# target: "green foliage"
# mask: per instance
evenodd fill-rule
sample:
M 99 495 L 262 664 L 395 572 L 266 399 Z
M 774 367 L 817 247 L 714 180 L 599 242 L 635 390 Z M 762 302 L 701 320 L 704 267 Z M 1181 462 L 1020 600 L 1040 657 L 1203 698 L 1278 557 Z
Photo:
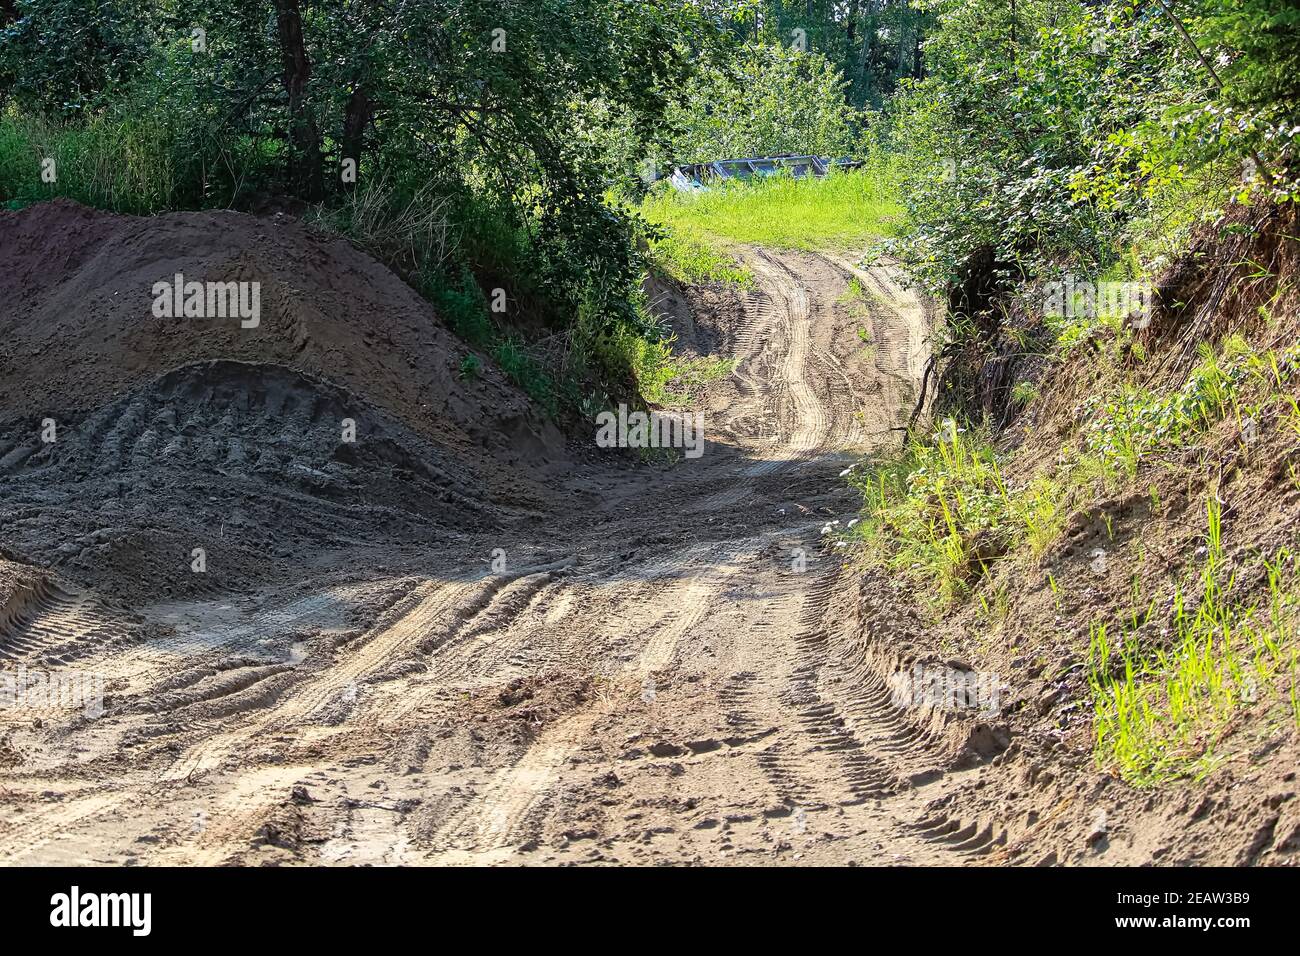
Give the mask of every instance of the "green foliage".
M 640 334 L 640 316 L 629 295 L 643 275 L 635 219 L 606 202 L 608 138 L 587 134 L 602 115 L 617 117 L 628 150 L 658 138 L 669 103 L 715 44 L 716 30 L 694 5 L 676 0 L 548 0 L 507 6 L 440 0 L 411 4 L 360 4 L 344 0 L 278 0 L 264 5 L 232 0 L 121 0 L 20 0 L 0 13 L 0 203 L 21 204 L 60 195 L 118 211 L 145 213 L 181 208 L 258 207 L 270 199 L 309 202 L 311 218 L 392 265 L 439 305 L 460 335 L 500 354 L 512 376 L 552 405 L 556 398 L 522 345 L 488 321 L 473 275 L 507 278 L 513 297 L 551 326 L 568 327 L 584 301 L 596 301 L 603 326 Z M 57 182 L 41 183 L 40 160 L 55 158 Z M 194 23 L 206 30 L 204 49 L 190 43 Z M 345 161 L 356 161 L 356 180 L 344 175 Z
M 1161 451 L 1185 446 L 1233 411 L 1238 411 L 1250 385 L 1271 393 L 1270 368 L 1290 365 L 1294 352 L 1279 358 L 1255 354 L 1239 336 L 1227 339 L 1217 352 L 1204 343 L 1199 350 L 1201 360 L 1182 387 L 1162 397 L 1134 385 L 1125 385 L 1113 392 L 1089 398 L 1083 407 L 1090 420 L 1083 436 L 1086 451 L 1099 457 L 1105 470 L 1119 469 L 1130 478 L 1135 477 L 1142 461 Z
M 801 53 L 787 47 L 762 45 L 746 48 L 737 60 L 704 70 L 685 84 L 681 100 L 667 111 L 666 123 L 679 131 L 672 144 L 671 162 L 688 163 L 785 153 L 843 156 L 858 152 L 860 128 L 866 118 L 845 102 L 845 80 L 832 64 L 817 53 Z
M 715 357 L 701 357 L 687 358 L 671 356 L 651 367 L 646 367 L 638 382 L 641 393 L 650 404 L 672 408 L 687 407 L 707 384 L 726 377 L 734 372 L 736 365 L 735 360 Z
M 479 377 L 481 373 L 481 361 L 477 355 L 471 353 L 462 360 L 459 367 L 459 377 L 462 379 L 475 379 Z
M 1177 117 L 1191 129 L 1189 134 L 1201 158 L 1238 160 L 1258 157 L 1266 168 L 1253 170 L 1245 194 L 1273 183 L 1266 191 L 1272 198 L 1293 199 L 1300 197 L 1300 130 L 1294 106 L 1300 101 L 1300 8 L 1287 0 L 1200 0 L 1188 9 L 1183 5 L 1171 6 L 1175 15 L 1187 17 L 1187 25 L 1207 62 L 1216 74 L 1215 95 L 1210 104 L 1192 104 Z
M 929 75 L 906 85 L 893 110 L 892 142 L 904 153 L 912 233 L 900 252 L 932 289 L 942 292 L 965 277 L 965 270 L 981 253 L 994 288 L 1009 292 L 1018 282 L 1064 264 L 1092 278 L 1121 263 L 1132 277 L 1159 268 L 1191 226 L 1235 195 L 1248 195 L 1272 177 L 1274 196 L 1286 198 L 1293 191 L 1297 13 L 1287 0 L 1186 0 L 1166 6 L 1128 3 L 1087 4 L 1074 0 L 923 0 L 935 20 L 925 48 Z M 1252 174 L 1255 156 L 1264 168 Z
M 1030 404 L 1038 397 L 1039 391 L 1038 387 L 1035 383 L 1028 381 L 1021 381 L 1016 383 L 1012 390 L 1012 401 L 1021 406 L 1026 406 Z
M 868 545 L 868 558 L 916 579 L 941 606 L 963 599 L 991 563 L 1006 554 L 1021 553 L 1022 559 L 1034 560 L 1044 554 L 1071 515 L 1106 493 L 1137 477 L 1142 467 L 1160 454 L 1186 448 L 1224 419 L 1239 421 L 1243 443 L 1257 439 L 1263 421 L 1300 436 L 1300 405 L 1283 390 L 1300 361 L 1300 346 L 1279 354 L 1253 351 L 1240 337 L 1230 337 L 1216 349 L 1202 346 L 1200 362 L 1182 386 L 1160 395 L 1127 382 L 1108 387 L 1084 403 L 1085 420 L 1076 446 L 1063 448 L 1055 469 L 1016 486 L 1006 480 L 988 435 L 980 430 L 967 431 L 948 418 L 928 441 L 913 437 L 902 456 L 856 472 L 851 480 L 863 492 L 864 508 L 854 536 Z
M 918 76 L 924 68 L 925 56 L 922 46 L 931 17 L 921 4 L 897 2 L 843 2 L 839 0 L 706 0 L 705 4 L 719 21 L 729 15 L 731 31 L 738 39 L 788 47 L 800 45 L 825 57 L 847 80 L 846 98 L 855 106 L 878 106 L 895 90 L 900 79 Z
M 660 272 L 681 283 L 699 285 L 715 281 L 742 287 L 752 286 L 753 277 L 747 270 L 737 264 L 732 257 L 716 248 L 699 226 L 683 219 L 648 242 L 651 261 Z
M 501 338 L 491 346 L 490 351 L 493 358 L 509 378 L 521 386 L 528 395 L 550 414 L 555 415 L 559 409 L 556 387 L 551 377 L 534 358 L 523 341 L 516 336 L 508 335 Z
M 101 107 L 149 55 L 159 12 L 156 5 L 145 0 L 16 0 L 5 9 L 12 9 L 12 23 L 0 16 L 0 88 L 23 109 L 47 118 L 65 118 Z
M 644 290 L 636 289 L 627 296 L 638 318 L 636 325 L 606 322 L 600 300 L 593 296 L 583 303 L 574 327 L 568 365 L 574 377 L 590 383 L 591 390 L 582 404 L 590 413 L 612 405 L 615 399 L 630 399 L 652 402 L 663 401 L 665 384 L 674 377 L 671 335 L 654 320 Z
M 179 190 L 173 157 L 175 148 L 167 129 L 148 116 L 119 119 L 95 115 L 84 121 L 49 120 L 10 113 L 0 116 L 0 196 L 7 202 L 26 204 L 63 196 L 89 205 L 127 213 L 146 214 L 174 206 Z M 53 160 L 56 183 L 42 181 L 43 162 Z
M 892 570 L 912 578 L 940 606 L 951 604 L 969 594 L 973 583 L 1000 557 L 1020 545 L 1027 545 L 1033 555 L 1040 554 L 1059 530 L 1064 519 L 1059 488 L 1051 480 L 1040 479 L 1020 489 L 1012 489 L 1003 477 L 998 459 L 985 433 L 968 431 L 949 418 L 928 441 L 914 436 L 901 457 L 856 474 L 852 479 L 865 496 L 862 517 L 853 527 L 854 536 L 870 545 L 870 555 Z
M 452 282 L 437 274 L 426 278 L 426 284 L 422 290 L 438 309 L 440 314 L 454 332 L 469 343 L 479 346 L 487 346 L 493 338 L 493 329 L 489 320 L 486 298 L 470 271 L 463 267 L 458 281 Z
M 897 105 L 894 139 L 904 149 L 911 219 L 917 224 L 904 253 L 931 287 L 939 290 L 955 280 L 974 253 L 987 249 L 1007 285 L 1055 261 L 1076 261 L 1091 275 L 1104 269 L 1114 257 L 1119 220 L 1113 208 L 1077 199 L 1077 176 L 1092 167 L 1094 152 L 1114 133 L 1159 112 L 1166 65 L 1160 55 L 1164 34 L 1122 36 L 1114 12 L 1064 0 L 1031 0 L 1013 6 L 988 1 L 927 0 L 937 22 L 926 48 L 931 74 L 906 88 Z
M 380 175 L 361 184 L 332 206 L 319 205 L 308 218 L 327 230 L 345 235 L 357 246 L 412 280 L 417 287 L 430 282 L 436 283 L 452 253 L 452 225 L 450 219 L 450 201 L 427 185 L 413 194 L 401 194 Z M 461 287 L 468 292 L 473 278 L 462 272 Z M 482 305 L 477 286 L 473 286 L 475 305 Z

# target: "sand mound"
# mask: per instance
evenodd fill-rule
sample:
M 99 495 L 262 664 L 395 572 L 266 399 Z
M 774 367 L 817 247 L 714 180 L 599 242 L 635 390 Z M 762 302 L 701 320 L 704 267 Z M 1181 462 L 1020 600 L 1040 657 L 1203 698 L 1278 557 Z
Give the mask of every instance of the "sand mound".
M 431 543 L 456 532 L 496 524 L 453 459 L 441 449 L 339 389 L 281 366 L 211 361 L 179 368 L 109 403 L 59 432 L 55 443 L 41 442 L 37 422 L 0 427 L 0 475 L 6 491 L 0 510 L 9 543 L 22 542 L 24 556 L 89 579 L 108 571 L 125 586 L 133 582 L 168 593 L 206 586 L 241 587 L 271 576 L 268 566 L 348 546 L 400 541 Z M 196 579 L 191 563 L 195 547 L 205 551 L 205 577 Z M 339 422 L 350 422 L 357 440 L 346 441 Z
M 115 216 L 60 201 L 0 215 L 0 296 L 8 305 L 0 321 L 0 543 L 10 554 L 131 600 L 255 586 L 359 548 L 425 546 L 498 526 L 497 514 L 535 507 L 548 490 L 535 481 L 564 464 L 562 435 L 484 358 L 482 376 L 463 382 L 457 374 L 468 347 L 448 333 L 427 303 L 390 272 L 341 240 L 325 238 L 286 216 L 263 220 L 231 212 L 178 214 L 149 218 Z M 158 317 L 154 286 L 180 275 L 190 282 L 257 282 L 259 310 L 256 326 L 239 318 Z M 197 548 L 208 566 L 201 575 L 192 568 Z
M 389 270 L 340 239 L 323 236 L 288 216 L 263 219 L 226 211 L 131 217 L 94 211 L 63 199 L 0 215 L 0 247 L 6 266 L 0 273 L 0 299 L 7 305 L 0 321 L 0 419 L 83 414 L 177 366 L 214 359 L 284 364 L 341 386 L 390 413 L 420 435 L 470 455 L 484 449 L 501 462 L 545 466 L 561 455 L 562 437 L 487 360 L 481 380 L 468 385 L 456 376 L 468 348 L 447 331 L 430 306 Z M 237 318 L 161 318 L 154 316 L 155 285 L 179 274 L 188 282 L 258 282 L 260 313 L 257 328 L 245 328 Z

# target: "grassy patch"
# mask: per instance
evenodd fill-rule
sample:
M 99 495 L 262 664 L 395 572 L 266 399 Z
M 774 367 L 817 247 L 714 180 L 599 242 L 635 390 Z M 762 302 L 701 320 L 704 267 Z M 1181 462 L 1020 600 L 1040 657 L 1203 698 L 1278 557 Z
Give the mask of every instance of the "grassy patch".
M 932 599 L 942 607 L 969 595 L 973 581 L 985 573 L 990 563 L 1018 546 L 1027 545 L 1034 555 L 1041 553 L 1059 531 L 1064 519 L 1059 486 L 1043 478 L 1014 490 L 1003 477 L 995 452 L 984 433 L 967 431 L 948 419 L 930 439 L 913 438 L 901 456 L 856 479 L 866 502 L 861 519 L 852 527 L 854 535 L 868 546 L 867 553 L 888 568 L 929 586 Z
M 748 288 L 753 284 L 752 274 L 737 263 L 732 256 L 714 247 L 706 236 L 695 226 L 684 223 L 649 243 L 651 261 L 662 273 L 683 284 L 699 285 L 716 281 Z
M 720 244 L 737 243 L 792 249 L 855 248 L 870 240 L 896 234 L 905 212 L 897 197 L 899 186 L 894 175 L 882 165 L 870 168 L 836 174 L 820 179 L 779 176 L 753 182 L 728 182 L 698 193 L 683 193 L 667 189 L 651 193 L 641 205 L 646 219 L 689 243 L 700 242 L 715 248 Z
M 642 382 L 642 393 L 648 402 L 670 408 L 679 408 L 689 405 L 702 388 L 707 384 L 730 375 L 735 370 L 736 360 L 711 357 L 681 358 L 672 357 L 658 367 L 653 378 Z
M 1003 555 L 1021 553 L 1034 560 L 1049 548 L 1070 515 L 1102 491 L 1112 491 L 1137 477 L 1141 468 L 1165 453 L 1188 447 L 1223 418 L 1235 418 L 1244 444 L 1256 440 L 1268 421 L 1300 437 L 1300 405 L 1281 389 L 1300 362 L 1300 350 L 1257 353 L 1235 336 L 1216 350 L 1204 347 L 1198 364 L 1182 387 L 1162 396 L 1126 382 L 1084 402 L 1086 421 L 1077 445 L 1062 450 L 1057 468 L 1019 487 L 1009 486 L 988 436 L 978 429 L 967 431 L 949 419 L 929 438 L 914 436 L 901 456 L 855 475 L 864 497 L 864 511 L 854 533 L 867 547 L 868 557 L 929 585 L 938 605 L 950 605 L 970 593 L 972 583 Z M 1017 386 L 1018 400 L 1031 401 L 1033 385 Z
M 1286 412 L 1295 400 L 1280 390 L 1300 355 L 1300 348 L 1279 355 L 1273 352 L 1255 353 L 1243 339 L 1233 335 L 1217 351 L 1202 343 L 1199 362 L 1181 388 L 1163 396 L 1130 384 L 1089 400 L 1084 407 L 1090 419 L 1084 435 L 1084 453 L 1097 457 L 1098 470 L 1112 477 L 1118 473 L 1134 479 L 1142 462 L 1162 451 L 1183 447 L 1229 415 L 1237 418 L 1244 440 L 1250 440 L 1267 412 Z
M 1205 564 L 1197 578 L 1177 588 L 1166 621 L 1160 620 L 1154 601 L 1119 624 L 1093 623 L 1088 666 L 1095 711 L 1096 756 L 1100 765 L 1115 767 L 1127 781 L 1146 785 L 1184 776 L 1202 777 L 1222 760 L 1215 750 L 1217 738 L 1240 708 L 1282 697 L 1289 715 L 1300 721 L 1297 707 L 1294 640 L 1299 601 L 1296 588 L 1300 562 L 1285 552 L 1266 564 L 1268 600 L 1247 603 L 1237 595 L 1237 578 L 1224 561 L 1218 502 L 1209 501 Z M 1143 649 L 1143 633 L 1168 637 L 1151 649 Z
M 176 145 L 172 131 L 146 119 L 97 116 L 83 122 L 56 123 L 11 112 L 0 115 L 0 197 L 12 208 L 63 196 L 90 206 L 126 213 L 146 214 L 182 206 L 185 200 L 175 157 Z

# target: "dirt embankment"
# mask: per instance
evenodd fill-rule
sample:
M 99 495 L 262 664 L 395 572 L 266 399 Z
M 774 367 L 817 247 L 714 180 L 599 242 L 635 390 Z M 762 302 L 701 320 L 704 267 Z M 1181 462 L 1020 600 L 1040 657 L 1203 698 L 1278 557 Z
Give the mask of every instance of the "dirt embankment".
M 468 348 L 448 332 L 427 303 L 385 268 L 339 239 L 327 237 L 284 215 L 261 219 L 233 212 L 186 213 L 144 218 L 112 215 L 57 201 L 0 216 L 0 296 L 7 304 L 0 322 L 0 473 L 7 489 L 0 511 L 8 552 L 133 598 L 203 588 L 245 587 L 277 578 L 287 567 L 322 566 L 348 542 L 424 542 L 495 524 L 502 515 L 535 511 L 552 492 L 537 481 L 566 466 L 564 437 L 484 358 L 476 376 L 458 374 Z M 158 315 L 156 283 L 175 283 L 178 274 L 185 283 L 249 283 L 243 304 L 259 311 L 219 318 Z M 203 577 L 191 573 L 191 555 L 199 547 L 210 561 Z
M 945 840 L 969 826 L 996 836 L 999 862 L 1100 865 L 1294 865 L 1300 861 L 1299 726 L 1294 702 L 1297 674 L 1291 653 L 1300 634 L 1294 556 L 1300 549 L 1300 446 L 1287 395 L 1297 399 L 1300 373 L 1293 351 L 1300 336 L 1294 278 L 1300 271 L 1293 214 L 1252 215 L 1240 233 L 1206 232 L 1188 259 L 1170 270 L 1153 322 L 1130 338 L 1102 328 L 1061 362 L 1021 363 L 1018 375 L 1038 374 L 1037 397 L 1002 435 L 1007 485 L 1015 491 L 1042 480 L 1057 481 L 1095 419 L 1097 397 L 1118 394 L 1124 379 L 1149 390 L 1148 404 L 1179 391 L 1203 357 L 1200 342 L 1219 350 L 1233 335 L 1242 337 L 1237 353 L 1279 357 L 1243 374 L 1240 404 L 1227 407 L 1208 429 L 1147 454 L 1133 477 L 1074 505 L 1041 556 L 1019 551 L 989 559 L 987 572 L 973 576 L 971 596 L 933 619 L 908 614 L 925 596 L 873 573 L 858 579 L 859 611 L 865 630 L 888 626 L 900 669 L 956 667 L 995 674 L 1005 683 L 1001 711 L 986 729 L 996 757 L 930 806 L 936 839 Z M 1124 676 L 1119 650 L 1127 641 L 1139 660 L 1179 659 L 1178 594 L 1189 618 L 1216 611 L 1203 603 L 1211 506 L 1222 508 L 1221 604 L 1255 612 L 1258 630 L 1282 621 L 1282 661 L 1250 644 L 1244 620 L 1231 637 L 1245 670 L 1224 678 L 1242 687 L 1230 718 L 1169 745 L 1162 758 L 1204 755 L 1201 773 L 1157 783 L 1124 781 L 1112 759 L 1098 767 L 1089 657 L 1095 626 L 1107 625 L 1116 677 Z M 953 719 L 944 733 L 955 753 L 971 732 L 968 722 Z M 1137 679 L 1159 685 L 1171 672 L 1159 668 Z M 1211 708 L 1204 686 L 1186 706 Z M 1269 562 L 1281 572 L 1279 590 L 1269 590 Z M 1209 655 L 1222 655 L 1222 634 Z

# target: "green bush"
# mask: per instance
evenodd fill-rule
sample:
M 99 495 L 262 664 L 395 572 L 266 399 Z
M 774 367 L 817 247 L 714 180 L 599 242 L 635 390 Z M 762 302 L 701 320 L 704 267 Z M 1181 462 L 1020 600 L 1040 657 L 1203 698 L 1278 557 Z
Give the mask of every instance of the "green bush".
M 759 45 L 746 49 L 724 66 L 707 68 L 685 84 L 680 100 L 666 113 L 666 125 L 679 131 L 673 141 L 670 163 L 689 163 L 784 153 L 844 156 L 858 152 L 862 130 L 868 117 L 847 104 L 843 76 L 821 53 L 792 51 L 788 46 Z

